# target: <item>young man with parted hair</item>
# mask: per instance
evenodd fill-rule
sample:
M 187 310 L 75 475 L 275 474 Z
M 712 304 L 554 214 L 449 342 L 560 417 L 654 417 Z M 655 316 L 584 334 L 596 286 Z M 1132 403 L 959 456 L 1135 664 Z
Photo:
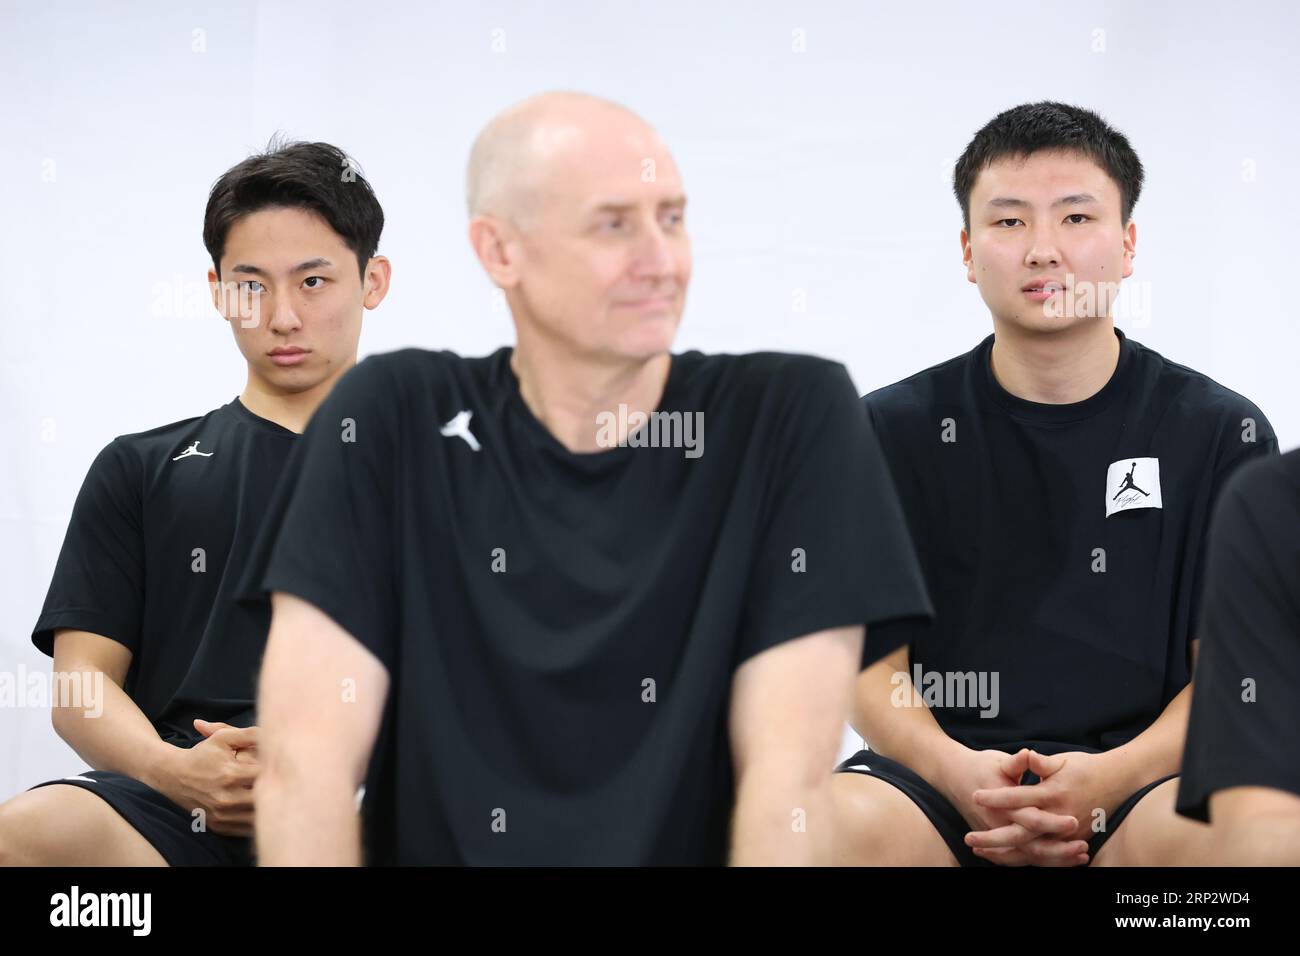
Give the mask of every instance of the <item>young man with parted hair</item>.
M 838 858 L 842 864 L 1160 865 L 1201 862 L 1207 849 L 1206 828 L 1174 814 L 1211 506 L 1229 475 L 1246 461 L 1278 451 L 1271 425 L 1250 400 L 1126 337 L 1111 320 L 1121 281 L 1132 275 L 1137 232 L 1132 215 L 1144 170 L 1128 140 L 1089 109 L 1041 101 L 1005 110 L 977 133 L 956 164 L 953 186 L 963 214 L 962 263 L 992 316 L 993 332 L 971 351 L 865 396 L 864 402 L 895 479 L 936 610 L 934 620 L 883 625 L 896 651 L 859 679 L 854 722 L 870 748 L 844 761 L 835 780 Z M 967 677 L 997 690 L 995 701 L 970 700 Z
M 247 381 L 240 395 L 208 414 L 116 438 L 96 456 L 79 494 L 32 642 L 52 658 L 54 671 L 93 691 L 55 703 L 52 718 L 58 733 L 94 770 L 39 785 L 0 805 L 0 865 L 247 865 L 252 861 L 253 785 L 260 769 L 253 685 L 265 638 L 265 621 L 230 601 L 264 519 L 274 487 L 314 410 L 355 361 L 363 312 L 380 304 L 389 286 L 390 263 L 376 252 L 385 217 L 370 186 L 346 153 L 327 143 L 273 143 L 223 174 L 210 191 L 203 228 L 213 299 L 247 364 Z
M 413 349 L 367 359 L 341 381 L 308 429 L 277 506 L 278 535 L 249 578 L 253 600 L 274 607 L 260 690 L 264 771 L 258 782 L 257 837 L 261 862 L 273 864 L 622 864 L 814 863 L 828 861 L 832 842 L 829 783 L 855 675 L 878 652 L 875 623 L 929 612 L 887 473 L 845 368 L 827 360 L 786 354 L 718 355 L 671 351 L 692 270 L 681 174 L 658 134 L 629 110 L 589 95 L 550 92 L 516 105 L 495 118 L 473 144 L 468 173 L 469 239 L 489 279 L 506 294 L 518 341 L 481 359 Z M 367 792 L 359 820 L 351 796 L 364 779 Z

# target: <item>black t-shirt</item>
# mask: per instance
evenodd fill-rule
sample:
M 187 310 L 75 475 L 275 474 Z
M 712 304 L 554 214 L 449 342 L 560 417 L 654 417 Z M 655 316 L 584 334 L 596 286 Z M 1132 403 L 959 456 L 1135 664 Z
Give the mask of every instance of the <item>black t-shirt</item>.
M 1117 368 L 1103 389 L 1083 401 L 1066 404 L 1031 403 L 1004 390 L 991 371 L 992 334 L 970 352 L 872 393 L 864 399 L 894 477 L 936 611 L 933 621 L 886 625 L 911 647 L 910 676 L 943 695 L 932 713 L 948 735 L 973 748 L 1103 751 L 1125 743 L 1147 728 L 1190 680 L 1190 657 L 1211 504 L 1231 471 L 1249 458 L 1276 453 L 1277 438 L 1258 407 L 1199 373 L 1168 360 L 1117 332 L 1121 344 Z M 986 698 L 972 701 L 975 683 L 963 673 L 985 681 Z
M 254 722 L 254 678 L 266 637 L 266 612 L 235 606 L 231 600 L 281 472 L 298 435 L 251 412 L 237 399 L 205 415 L 114 439 L 95 459 L 79 492 L 44 607 L 31 637 L 36 647 L 52 657 L 55 629 L 68 628 L 94 632 L 126 646 L 133 654 L 124 689 L 166 741 L 187 747 L 201 738 L 191 724 L 194 717 L 246 727 Z
M 293 593 L 323 610 L 373 653 L 392 675 L 386 711 L 369 771 L 364 805 L 366 854 L 369 863 L 632 864 L 724 862 L 733 785 L 726 721 L 732 675 L 744 660 L 786 640 L 822 630 L 930 612 L 889 477 L 846 370 L 826 360 L 791 355 L 707 356 L 694 352 L 674 356 L 659 411 L 696 426 L 693 448 L 632 446 L 673 431 L 646 423 L 624 446 L 573 454 L 561 445 L 523 404 L 505 347 L 484 359 L 412 349 L 369 358 L 347 374 L 315 415 L 287 471 L 275 514 L 283 520 L 263 573 L 260 555 L 249 586 L 260 603 L 271 590 Z M 870 635 L 867 658 L 884 651 Z
M 1235 474 L 1220 497 L 1210 535 L 1199 649 L 1177 808 L 1180 813 L 1209 822 L 1209 797 L 1216 791 L 1239 786 L 1270 787 L 1300 795 L 1300 569 L 1300 452 L 1300 448 L 1277 458 L 1250 464 Z

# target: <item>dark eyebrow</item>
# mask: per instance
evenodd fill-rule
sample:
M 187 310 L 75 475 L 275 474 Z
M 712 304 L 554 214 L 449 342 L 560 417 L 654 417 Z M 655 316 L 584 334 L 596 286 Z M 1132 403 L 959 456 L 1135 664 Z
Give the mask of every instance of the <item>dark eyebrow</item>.
M 1051 206 L 1056 207 L 1064 205 L 1076 205 L 1099 201 L 1094 196 L 1084 193 L 1067 195 L 1055 201 Z M 1024 208 L 1030 205 L 1027 201 L 1009 197 L 996 197 L 988 201 L 988 206 L 996 208 Z
M 290 270 L 290 274 L 301 272 L 323 267 L 332 267 L 333 263 L 329 259 L 318 257 L 299 264 Z M 256 275 L 263 276 L 269 274 L 257 266 L 241 263 L 232 267 L 230 271 L 235 273 Z

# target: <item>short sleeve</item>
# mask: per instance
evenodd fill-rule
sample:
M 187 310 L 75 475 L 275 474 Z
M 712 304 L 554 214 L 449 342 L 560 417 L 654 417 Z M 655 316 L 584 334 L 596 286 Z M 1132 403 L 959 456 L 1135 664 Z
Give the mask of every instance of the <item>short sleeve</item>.
M 319 608 L 392 670 L 395 650 L 396 591 L 394 567 L 394 471 L 400 468 L 395 440 L 399 401 L 380 357 L 370 357 L 343 375 L 312 418 L 286 463 L 246 575 L 239 584 L 240 602 L 250 607 L 266 604 L 275 590 L 292 594 Z
M 1235 420 L 1226 432 L 1228 444 L 1222 455 L 1223 463 L 1216 468 L 1210 492 L 1210 508 L 1212 512 L 1224 489 L 1238 469 L 1251 462 L 1262 458 L 1277 457 L 1279 450 L 1278 441 L 1270 423 L 1258 409 L 1248 405 L 1249 420 L 1255 423 L 1254 440 L 1249 442 L 1241 442 L 1239 429 Z M 1187 632 L 1195 636 L 1199 630 L 1199 616 L 1204 605 L 1199 596 L 1203 594 L 1208 547 L 1203 537 L 1194 557 L 1189 626 Z
M 762 528 L 746 603 L 740 661 L 788 639 L 831 628 L 866 624 L 863 667 L 894 650 L 875 639 L 874 624 L 933 614 L 901 508 L 878 442 L 847 371 L 840 364 L 820 363 L 802 371 L 802 382 L 795 384 L 777 435 L 779 468 L 773 505 Z
M 1210 797 L 1215 791 L 1238 786 L 1264 786 L 1300 794 L 1300 756 L 1294 732 L 1300 723 L 1300 488 L 1283 471 L 1281 458 L 1254 464 L 1239 472 L 1223 491 L 1211 527 L 1197 665 L 1177 805 L 1179 813 L 1208 822 Z
M 40 651 L 52 657 L 55 630 L 64 628 L 88 631 L 116 641 L 135 653 L 139 651 L 144 597 L 144 558 L 142 512 L 143 480 L 139 456 L 119 437 L 103 449 L 93 462 L 79 491 L 44 606 L 33 631 L 32 642 Z

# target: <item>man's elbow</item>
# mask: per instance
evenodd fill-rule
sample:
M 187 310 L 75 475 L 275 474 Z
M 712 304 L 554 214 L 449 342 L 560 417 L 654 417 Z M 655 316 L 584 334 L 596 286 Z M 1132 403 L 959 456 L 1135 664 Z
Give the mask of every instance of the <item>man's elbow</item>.
M 259 770 L 257 786 L 266 791 L 302 792 L 335 787 L 355 791 L 363 779 L 369 756 L 362 748 L 349 727 L 339 722 L 338 715 L 328 711 L 329 704 L 320 704 L 323 695 L 317 691 L 303 692 L 302 688 L 284 686 L 284 682 L 264 676 L 259 695 Z
M 275 789 L 297 790 L 333 785 L 351 785 L 354 789 L 360 783 L 356 760 L 350 757 L 339 744 L 338 735 L 323 727 L 300 707 L 279 705 L 273 692 L 259 703 L 259 768 L 257 786 L 268 791 Z
M 79 733 L 85 726 L 85 721 L 89 715 L 90 708 L 71 703 L 63 703 L 56 699 L 51 701 L 51 723 L 54 730 L 61 740 L 70 745 L 74 745 L 75 740 L 79 737 Z
M 839 749 L 841 727 L 837 727 L 833 734 L 823 735 L 825 739 L 811 740 L 801 749 L 773 749 L 753 758 L 737 768 L 737 790 L 746 789 L 756 793 L 815 793 L 829 787 Z
M 51 724 L 57 736 L 66 743 L 71 743 L 69 735 L 71 729 L 70 724 L 71 708 L 62 706 L 55 702 L 51 705 Z

